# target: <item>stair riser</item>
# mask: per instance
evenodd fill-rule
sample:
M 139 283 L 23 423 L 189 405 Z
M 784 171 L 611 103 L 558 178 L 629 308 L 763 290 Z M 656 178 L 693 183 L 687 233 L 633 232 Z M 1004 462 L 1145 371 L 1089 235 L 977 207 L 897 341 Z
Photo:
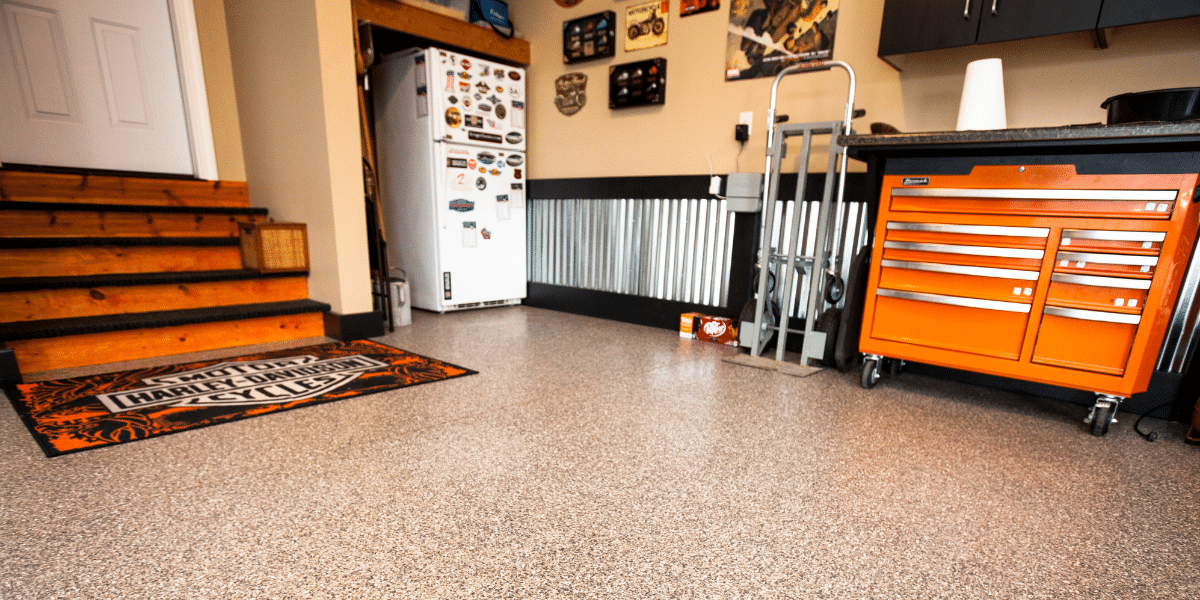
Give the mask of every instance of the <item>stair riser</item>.
M 198 247 L 158 246 L 132 247 L 106 247 L 84 246 L 63 248 L 0 249 L 0 277 L 80 276 L 106 274 L 222 270 L 242 269 L 240 250 L 237 246 Z
M 0 213 L 0 237 L 20 238 L 41 237 L 239 237 L 237 222 L 260 222 L 266 219 L 257 215 L 195 214 L 71 211 L 12 210 Z
M 10 171 L 0 171 L 0 199 L 31 202 L 73 202 L 95 204 L 149 205 L 167 206 L 249 207 L 246 182 L 151 179 L 128 177 L 67 175 Z
M 21 373 L 27 374 L 58 369 L 74 368 L 156 357 L 323 336 L 324 332 L 324 319 L 321 313 L 302 314 L 190 325 L 71 336 L 47 339 L 19 340 L 6 343 L 14 352 Z
M 103 286 L 87 289 L 75 288 L 9 292 L 0 292 L 0 322 L 10 322 L 80 317 L 225 306 L 255 302 L 271 302 L 306 299 L 308 295 L 307 282 L 304 276 L 282 278 L 129 286 Z

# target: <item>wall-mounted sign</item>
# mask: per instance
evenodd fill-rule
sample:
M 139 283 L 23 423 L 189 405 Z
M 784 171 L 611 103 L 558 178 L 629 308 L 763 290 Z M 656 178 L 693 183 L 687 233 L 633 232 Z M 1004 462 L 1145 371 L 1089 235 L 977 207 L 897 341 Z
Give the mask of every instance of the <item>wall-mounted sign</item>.
M 611 66 L 609 72 L 609 104 L 612 109 L 654 104 L 663 104 L 665 100 L 666 58 L 655 58 L 647 60 Z
M 626 33 L 624 47 L 625 51 L 633 51 L 667 44 L 667 21 L 669 10 L 669 0 L 656 0 L 626 7 Z
M 800 63 L 831 59 L 840 0 L 759 0 L 745 3 L 736 2 L 731 6 L 729 29 L 727 40 L 725 74 L 728 81 L 774 76 L 783 68 Z
M 720 7 L 720 0 L 680 0 L 680 16 L 684 17 L 715 10 Z
M 557 78 L 555 83 L 556 93 L 554 104 L 562 114 L 569 116 L 579 112 L 586 103 L 586 91 L 587 76 L 582 73 L 568 73 Z
M 612 10 L 599 13 L 578 19 L 563 22 L 563 63 L 570 63 L 615 56 L 615 14 Z

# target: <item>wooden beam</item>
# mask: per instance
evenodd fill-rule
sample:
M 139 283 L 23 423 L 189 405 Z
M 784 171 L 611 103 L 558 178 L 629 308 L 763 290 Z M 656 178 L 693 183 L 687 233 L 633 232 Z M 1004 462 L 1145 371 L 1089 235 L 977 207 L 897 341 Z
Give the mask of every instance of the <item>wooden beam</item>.
M 159 179 L 113 176 L 79 175 L 0 170 L 0 201 L 53 202 L 74 202 L 79 203 L 203 207 L 249 207 L 246 182 Z
M 531 63 L 530 45 L 527 41 L 516 38 L 505 38 L 488 28 L 483 28 L 465 21 L 391 0 L 353 0 L 354 17 L 359 21 L 368 21 L 376 25 L 429 40 L 436 44 L 447 45 L 478 54 L 482 58 L 491 58 L 524 66 Z

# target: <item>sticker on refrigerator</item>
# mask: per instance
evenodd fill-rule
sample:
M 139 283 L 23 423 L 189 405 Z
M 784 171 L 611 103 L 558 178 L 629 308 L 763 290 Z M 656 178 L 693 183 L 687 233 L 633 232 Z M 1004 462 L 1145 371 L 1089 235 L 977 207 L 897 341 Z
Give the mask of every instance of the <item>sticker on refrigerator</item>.
M 505 139 L 508 143 L 513 144 L 518 144 L 524 139 L 521 133 L 514 131 L 506 134 Z
M 496 160 L 496 156 L 490 152 L 484 151 L 477 154 L 476 157 L 479 161 L 481 163 L 485 165 L 492 165 Z
M 465 151 L 457 149 L 450 149 L 447 154 L 447 167 L 452 168 L 459 168 L 461 169 L 470 168 L 470 154 Z
M 498 144 L 503 142 L 503 137 L 497 134 L 485 133 L 483 132 L 469 131 L 468 136 L 469 140 L 484 141 Z
M 503 104 L 496 104 L 494 109 L 496 117 L 500 119 L 504 119 L 507 115 L 507 110 Z
M 464 248 L 473 248 L 477 247 L 477 229 L 476 222 L 472 221 L 463 221 L 462 243 Z
M 491 238 L 491 232 L 487 229 L 485 228 L 480 231 L 481 237 L 485 240 L 490 240 Z
M 481 190 L 479 191 L 485 190 L 487 186 L 487 182 L 485 178 L 481 176 L 476 179 L 475 184 L 476 189 Z
M 451 276 L 450 272 L 443 272 L 443 288 L 444 300 L 450 300 L 452 297 Z
M 525 199 L 525 193 L 523 187 L 523 183 L 512 183 L 510 195 L 513 204 L 513 208 L 519 211 L 524 209 Z
M 472 182 L 470 181 L 469 176 L 466 172 L 461 172 L 457 173 L 450 173 L 449 180 L 449 187 L 454 190 L 463 191 L 471 191 L 473 188 Z
M 446 73 L 446 79 L 445 92 L 453 92 L 455 87 L 456 78 L 454 70 L 448 70 Z
M 445 119 L 447 124 L 452 128 L 458 128 L 462 122 L 461 113 L 456 107 L 449 107 L 445 113 Z
M 514 128 L 525 129 L 525 106 L 523 102 L 514 100 L 512 103 L 512 125 Z
M 483 128 L 484 124 L 483 121 L 483 117 L 478 115 L 465 115 L 465 127 L 472 128 Z
M 474 202 L 466 199 L 454 199 L 456 200 L 451 200 L 449 206 L 450 210 L 458 212 L 470 212 L 474 210 L 475 204 Z
M 497 220 L 502 221 L 511 220 L 511 203 L 507 194 L 496 195 Z

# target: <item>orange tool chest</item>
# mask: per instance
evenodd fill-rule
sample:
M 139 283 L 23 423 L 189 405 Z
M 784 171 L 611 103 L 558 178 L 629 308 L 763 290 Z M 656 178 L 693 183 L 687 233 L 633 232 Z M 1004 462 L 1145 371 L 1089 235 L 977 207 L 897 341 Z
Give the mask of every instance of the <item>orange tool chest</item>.
M 1199 215 L 1193 196 L 1200 179 L 1198 174 L 1079 175 L 1073 165 L 978 165 L 967 175 L 884 175 L 859 348 L 865 356 L 863 386 L 873 386 L 884 358 L 912 361 L 1090 391 L 1113 404 L 1097 434 L 1102 436 L 1118 401 L 1147 389 L 1196 237 Z

